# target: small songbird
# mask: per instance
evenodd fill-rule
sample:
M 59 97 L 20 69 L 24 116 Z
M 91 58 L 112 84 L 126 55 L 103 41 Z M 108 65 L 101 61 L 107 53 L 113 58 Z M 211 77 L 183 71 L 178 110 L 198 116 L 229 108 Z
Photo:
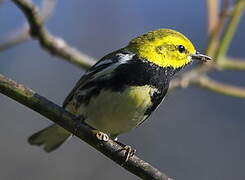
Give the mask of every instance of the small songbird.
M 196 51 L 191 41 L 182 34 L 176 31 L 168 29 L 160 29 L 148 32 L 130 41 L 127 46 L 105 56 L 89 69 L 80 79 L 63 103 L 63 107 L 68 111 L 79 117 L 81 122 L 83 122 L 115 139 L 119 135 L 129 131 L 137 127 L 145 121 L 157 107 L 161 103 L 167 92 L 171 78 L 179 71 L 195 60 L 204 61 L 211 60 L 211 58 Z M 56 149 L 69 138 L 72 134 L 56 124 L 54 124 L 36 133 L 29 138 L 29 144 L 41 146 L 42 144 L 45 151 L 50 152 Z

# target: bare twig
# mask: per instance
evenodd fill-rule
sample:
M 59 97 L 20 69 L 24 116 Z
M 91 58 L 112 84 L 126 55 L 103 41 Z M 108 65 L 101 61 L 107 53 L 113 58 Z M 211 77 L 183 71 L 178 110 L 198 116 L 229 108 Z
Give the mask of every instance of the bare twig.
M 221 61 L 219 64 L 219 65 L 222 69 L 233 70 L 240 70 L 244 71 L 245 69 L 245 59 L 231 58 L 226 58 L 226 60 Z
M 59 56 L 71 63 L 83 68 L 87 68 L 94 64 L 95 61 L 90 57 L 69 46 L 63 39 L 54 36 L 49 33 L 44 27 L 42 18 L 34 4 L 33 5 L 31 1 L 23 0 L 12 0 L 22 11 L 25 15 L 29 23 L 30 27 L 30 32 L 32 37 L 37 39 L 42 47 L 52 54 Z
M 24 23 L 21 28 L 20 28 L 7 38 L 1 43 L 0 44 L 0 51 L 2 51 L 6 49 L 10 48 L 26 41 L 30 39 L 29 29 L 29 25 L 28 23 Z M 56 0 L 43 0 L 42 3 L 40 10 L 40 13 L 42 17 L 43 21 L 46 21 L 50 16 L 54 10 L 56 4 Z
M 226 28 L 218 50 L 216 53 L 216 58 L 217 62 L 220 62 L 226 59 L 224 58 L 221 57 L 225 57 L 227 51 L 230 45 L 232 39 L 234 35 L 235 31 L 236 30 L 241 17 L 244 11 L 245 7 L 245 1 L 243 0 L 236 0 L 233 11 L 232 10 L 231 18 Z
M 170 180 L 172 179 L 149 164 L 150 163 L 145 162 L 134 155 L 125 163 L 125 151 L 122 151 L 122 147 L 110 139 L 106 142 L 103 142 L 97 139 L 95 134 L 98 132 L 83 124 L 77 124 L 76 117 L 72 114 L 64 110 L 64 109 L 45 98 L 36 93 L 32 90 L 9 79 L 0 74 L 0 93 L 1 93 L 11 98 L 35 111 L 61 126 L 92 146 L 99 151 L 132 173 L 143 179 L 160 180 Z
M 12 35 L 10 35 L 7 39 L 0 43 L 0 51 L 2 51 L 8 49 L 17 45 L 30 39 L 29 33 L 28 30 L 29 30 L 28 26 L 24 25 L 23 26 L 16 34 L 16 32 Z
M 243 98 L 245 98 L 245 88 L 235 86 L 226 84 L 212 80 L 212 79 L 205 76 L 202 76 L 202 77 L 196 80 L 196 81 L 192 83 L 201 87 L 210 90 L 214 92 L 216 92 L 220 94 L 236 97 Z
M 214 30 L 216 28 L 216 24 L 217 25 L 219 20 L 218 15 L 218 10 L 219 12 L 218 5 L 218 0 L 207 0 L 207 6 L 208 14 L 207 12 L 208 18 L 208 34 L 211 34 Z
M 208 62 L 204 64 L 200 64 L 196 67 L 188 71 L 182 73 L 175 78 L 170 82 L 170 85 L 169 90 L 171 90 L 171 91 L 178 88 L 186 88 L 202 76 L 206 74 L 206 73 L 211 71 L 215 69 L 217 69 L 216 68 L 215 64 L 210 62 L 209 64 Z
M 218 16 L 219 13 L 217 12 L 218 10 L 217 5 L 218 7 L 218 1 L 207 0 L 208 5 L 208 26 L 209 24 L 208 31 L 208 42 L 206 50 L 206 54 L 210 56 L 214 56 L 216 52 L 220 42 L 219 41 L 220 37 L 226 21 L 228 13 L 228 5 L 226 1 L 227 0 L 223 0 L 225 1 L 224 4 L 225 4 L 221 11 L 220 15 Z M 214 19 L 213 21 L 213 17 L 214 15 Z M 216 7 L 211 7 L 214 6 Z M 213 12 L 214 10 L 215 12 Z

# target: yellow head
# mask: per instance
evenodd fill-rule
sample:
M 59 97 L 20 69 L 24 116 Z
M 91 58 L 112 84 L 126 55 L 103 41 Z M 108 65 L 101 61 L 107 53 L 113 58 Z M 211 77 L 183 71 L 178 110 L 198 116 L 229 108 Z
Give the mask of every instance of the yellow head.
M 127 47 L 131 51 L 141 57 L 161 67 L 168 67 L 179 68 L 184 66 L 190 63 L 193 59 L 206 60 L 212 59 L 207 56 L 203 55 L 196 52 L 195 48 L 189 39 L 182 34 L 176 31 L 168 29 L 160 29 L 158 30 L 151 31 L 136 38 L 131 41 Z

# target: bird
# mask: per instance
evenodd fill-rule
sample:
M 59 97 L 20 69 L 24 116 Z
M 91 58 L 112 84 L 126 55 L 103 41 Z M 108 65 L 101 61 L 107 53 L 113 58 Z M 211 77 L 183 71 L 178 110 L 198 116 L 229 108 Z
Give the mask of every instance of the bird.
M 121 134 L 128 132 L 142 124 L 156 109 L 163 100 L 168 90 L 170 82 L 174 75 L 194 61 L 205 62 L 212 58 L 198 52 L 190 40 L 182 34 L 172 29 L 158 29 L 146 33 L 135 38 L 130 41 L 127 46 L 108 54 L 103 57 L 86 72 L 79 80 L 66 98 L 62 107 L 79 118 L 79 123 L 85 123 L 101 132 L 114 140 Z M 61 146 L 72 134 L 68 131 L 58 125 L 54 124 L 28 137 L 28 141 L 32 145 L 42 146 L 46 152 L 50 152 Z

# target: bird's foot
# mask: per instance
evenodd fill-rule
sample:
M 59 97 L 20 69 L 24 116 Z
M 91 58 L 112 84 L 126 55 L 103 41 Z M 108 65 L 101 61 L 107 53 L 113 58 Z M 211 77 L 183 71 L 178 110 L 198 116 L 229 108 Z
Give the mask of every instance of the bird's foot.
M 129 159 L 130 158 L 134 156 L 136 152 L 136 150 L 131 147 L 132 146 L 126 145 L 118 141 L 114 141 L 121 146 L 123 147 L 118 151 L 125 151 L 125 161 L 126 163 Z M 109 136 L 107 134 L 100 131 L 99 131 L 97 132 L 96 133 L 96 138 L 101 141 L 107 142 L 109 140 Z
M 121 151 L 125 151 L 125 161 L 126 163 L 129 159 L 130 158 L 134 156 L 136 152 L 136 149 L 134 149 L 130 146 L 129 145 L 125 145 L 121 150 Z
M 107 142 L 109 140 L 109 136 L 105 133 L 99 131 L 99 132 L 96 133 L 97 140 L 98 138 L 99 140 Z
M 123 147 L 118 151 L 125 151 L 125 162 L 127 162 L 131 156 L 132 158 L 136 153 L 136 149 L 133 149 L 131 146 L 127 145 L 124 144 L 118 141 L 114 141 L 121 146 Z

